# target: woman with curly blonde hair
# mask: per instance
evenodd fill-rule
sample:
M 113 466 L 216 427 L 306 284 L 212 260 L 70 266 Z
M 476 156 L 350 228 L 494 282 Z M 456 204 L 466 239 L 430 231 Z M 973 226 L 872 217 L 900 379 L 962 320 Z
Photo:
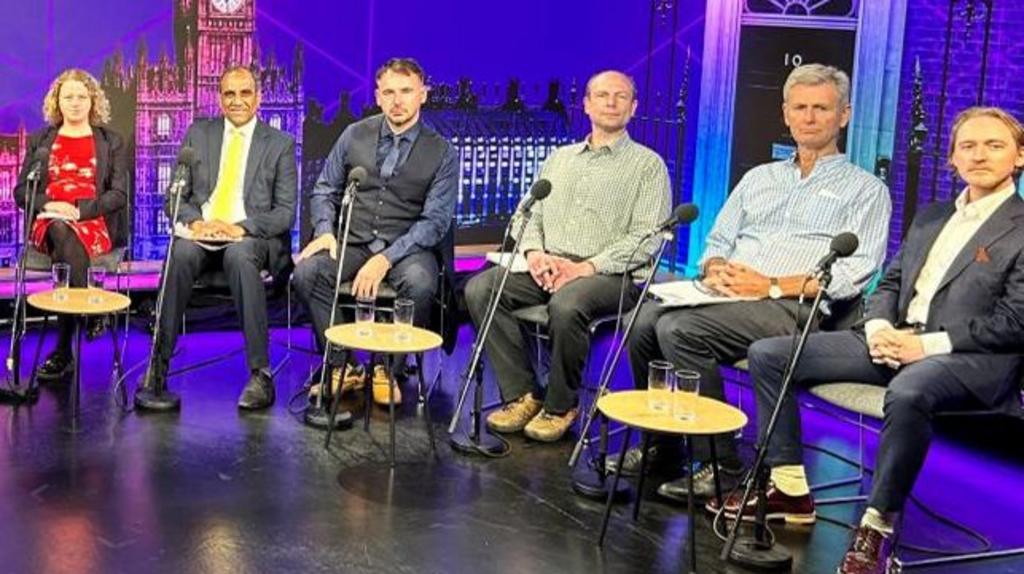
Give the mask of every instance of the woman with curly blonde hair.
M 23 165 L 14 192 L 18 206 L 26 210 L 29 189 L 27 179 L 36 150 L 41 148 L 50 150 L 49 161 L 37 187 L 30 237 L 33 247 L 49 255 L 54 263 L 68 263 L 71 269 L 70 285 L 74 287 L 85 287 L 91 258 L 110 252 L 114 245 L 124 245 L 121 217 L 127 198 L 127 148 L 122 136 L 103 126 L 110 120 L 110 105 L 97 80 L 83 69 L 67 69 L 52 82 L 43 102 L 43 116 L 49 125 L 30 136 Z M 61 317 L 59 343 L 36 372 L 40 380 L 56 380 L 70 372 L 72 319 Z M 98 323 L 90 325 L 90 330 L 98 329 Z

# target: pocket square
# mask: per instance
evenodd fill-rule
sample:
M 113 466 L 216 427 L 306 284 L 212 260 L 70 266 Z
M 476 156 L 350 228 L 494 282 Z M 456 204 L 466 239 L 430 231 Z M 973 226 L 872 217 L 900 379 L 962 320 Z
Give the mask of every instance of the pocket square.
M 991 259 L 987 250 L 985 247 L 979 247 L 976 251 L 974 260 L 979 263 L 987 263 L 991 261 Z

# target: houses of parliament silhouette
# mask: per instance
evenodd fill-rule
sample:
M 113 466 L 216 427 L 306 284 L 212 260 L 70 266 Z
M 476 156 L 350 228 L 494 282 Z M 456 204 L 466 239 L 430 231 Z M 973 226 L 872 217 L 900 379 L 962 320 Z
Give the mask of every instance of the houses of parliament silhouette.
M 135 260 L 161 259 L 166 247 L 169 225 L 163 210 L 163 196 L 173 172 L 179 146 L 194 118 L 219 116 L 218 83 L 222 70 L 229 65 L 248 65 L 255 71 L 261 82 L 261 120 L 295 136 L 302 200 L 292 238 L 297 245 L 309 232 L 305 214 L 308 195 L 336 138 L 349 123 L 379 110 L 366 107 L 358 116 L 349 108 L 350 97 L 343 92 L 333 119 L 326 120 L 322 104 L 306 98 L 304 86 L 304 54 L 301 44 L 297 44 L 289 67 L 277 61 L 273 54 L 263 58 L 256 37 L 256 0 L 174 0 L 174 57 L 164 52 L 152 62 L 145 43 L 140 43 L 133 61 L 119 49 L 106 59 L 99 77 L 112 106 L 111 128 L 129 137 L 132 181 L 130 211 L 132 215 L 131 254 Z M 549 151 L 570 141 L 573 125 L 582 119 L 578 110 L 571 110 L 559 100 L 559 82 L 551 82 L 544 104 L 532 109 L 524 103 L 519 82 L 475 90 L 469 78 L 450 85 L 431 82 L 431 92 L 422 117 L 457 147 L 460 159 L 460 186 L 456 219 L 465 241 L 491 236 L 495 227 L 502 225 L 533 181 Z M 12 194 L 28 140 L 25 127 L 12 134 L 0 134 L 0 266 L 12 266 L 22 235 L 20 210 L 15 206 Z M 577 88 L 571 87 L 569 101 L 577 102 Z

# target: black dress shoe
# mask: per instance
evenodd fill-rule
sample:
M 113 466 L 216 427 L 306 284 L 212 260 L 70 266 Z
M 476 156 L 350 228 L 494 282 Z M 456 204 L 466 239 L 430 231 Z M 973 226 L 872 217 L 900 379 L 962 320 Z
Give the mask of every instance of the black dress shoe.
M 693 487 L 695 499 L 702 500 L 714 498 L 715 494 L 715 482 L 711 464 L 705 464 L 694 474 Z M 686 503 L 689 495 L 687 475 L 678 479 L 661 484 L 657 489 L 657 493 L 664 498 L 677 502 Z M 732 469 L 719 467 L 720 471 L 719 475 L 722 495 L 726 495 L 738 485 L 743 473 L 743 469 Z
M 647 470 L 656 470 L 663 471 L 676 470 L 683 459 L 679 447 L 673 443 L 651 444 L 648 449 L 649 460 Z M 623 463 L 622 477 L 634 477 L 639 475 L 643 458 L 640 447 L 633 447 L 627 450 Z M 608 454 L 605 460 L 605 469 L 607 475 L 614 475 L 618 469 L 618 452 Z
M 86 322 L 86 336 L 87 340 L 92 341 L 100 337 L 106 332 L 107 326 L 107 316 L 89 316 Z
M 273 405 L 275 398 L 275 390 L 270 376 L 261 370 L 252 373 L 247 383 L 240 396 L 238 403 L 239 408 L 247 410 L 255 410 L 267 408 Z
M 36 370 L 36 378 L 41 381 L 48 382 L 57 381 L 71 374 L 72 368 L 70 354 L 58 350 L 54 350 L 49 354 L 44 362 Z

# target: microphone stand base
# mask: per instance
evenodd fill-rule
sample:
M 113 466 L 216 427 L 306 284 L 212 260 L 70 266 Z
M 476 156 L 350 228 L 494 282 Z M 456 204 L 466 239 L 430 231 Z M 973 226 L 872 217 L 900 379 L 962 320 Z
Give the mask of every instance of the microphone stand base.
M 39 388 L 33 387 L 18 391 L 8 388 L 0 388 L 0 404 L 10 404 L 14 405 L 27 404 L 33 404 L 39 399 Z
M 322 406 L 310 405 L 305 411 L 303 419 L 304 423 L 308 426 L 320 429 L 327 429 L 330 425 L 330 411 Z M 340 410 L 336 415 L 334 419 L 334 429 L 347 429 L 352 427 L 352 414 L 348 411 Z
M 136 409 L 144 411 L 161 412 L 179 411 L 181 402 L 180 397 L 176 394 L 166 390 L 155 391 L 150 389 L 139 389 L 134 396 L 134 404 Z
M 511 449 L 508 443 L 485 432 L 481 432 L 476 438 L 472 437 L 464 431 L 458 431 L 449 437 L 449 445 L 456 452 L 465 455 L 480 455 L 490 457 L 501 457 L 507 455 Z
M 614 481 L 610 477 L 590 468 L 575 470 L 572 475 L 572 491 L 581 497 L 601 502 L 607 502 L 609 491 Z M 627 481 L 620 480 L 612 498 L 613 503 L 623 503 L 629 501 L 631 489 Z
M 789 551 L 777 543 L 770 546 L 751 537 L 742 536 L 737 539 L 734 547 L 728 558 L 729 562 L 739 565 L 752 570 L 769 572 L 792 571 L 792 556 Z

